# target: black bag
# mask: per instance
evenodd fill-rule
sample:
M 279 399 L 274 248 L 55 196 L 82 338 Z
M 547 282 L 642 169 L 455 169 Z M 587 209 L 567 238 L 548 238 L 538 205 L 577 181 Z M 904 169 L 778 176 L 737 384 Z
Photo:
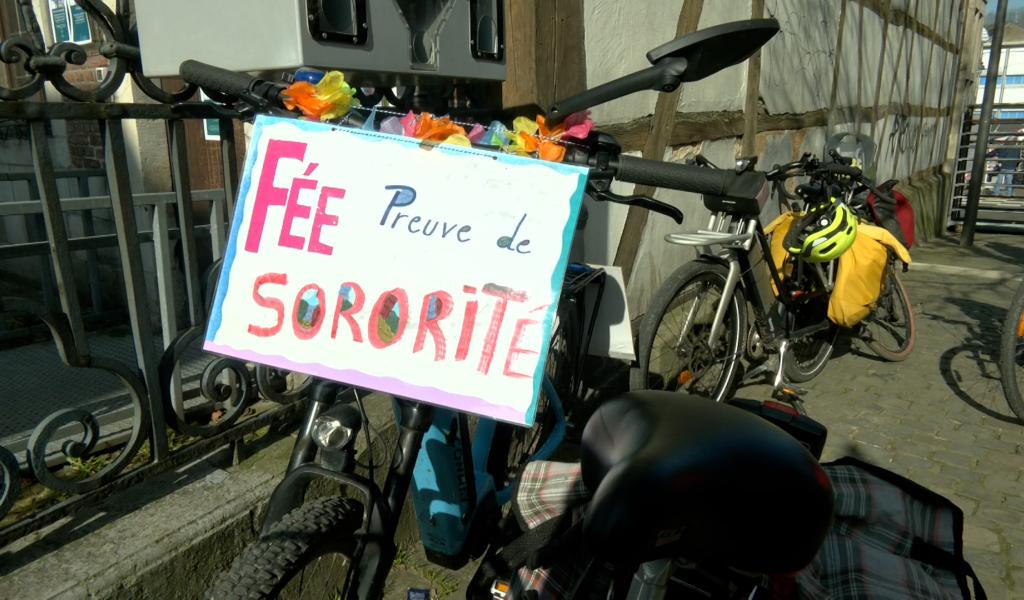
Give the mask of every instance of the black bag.
M 835 492 L 835 521 L 822 547 L 811 564 L 795 576 L 795 590 L 791 588 L 784 593 L 778 588 L 775 596 L 837 600 L 892 597 L 927 600 L 946 598 L 971 598 L 972 587 L 975 599 L 984 600 L 986 595 L 973 570 L 963 557 L 963 512 L 950 500 L 904 477 L 854 458 L 847 457 L 824 465 Z

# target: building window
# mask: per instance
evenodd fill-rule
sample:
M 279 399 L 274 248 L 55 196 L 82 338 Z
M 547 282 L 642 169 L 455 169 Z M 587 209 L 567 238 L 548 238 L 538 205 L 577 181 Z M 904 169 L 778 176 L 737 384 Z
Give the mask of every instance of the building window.
M 1015 86 L 1024 85 L 1024 75 L 1010 75 L 1006 76 L 1001 76 L 997 78 L 997 86 Z M 979 80 L 979 86 L 984 87 L 987 80 L 987 76 L 981 76 Z
M 48 0 L 54 43 L 71 42 L 82 44 L 92 42 L 92 36 L 88 16 L 84 9 L 72 0 Z

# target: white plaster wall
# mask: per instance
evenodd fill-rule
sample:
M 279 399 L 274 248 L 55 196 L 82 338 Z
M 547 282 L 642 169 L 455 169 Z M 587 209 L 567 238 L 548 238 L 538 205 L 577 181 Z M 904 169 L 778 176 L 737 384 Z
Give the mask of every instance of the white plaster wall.
M 674 38 L 683 0 L 650 0 L 625 2 L 620 0 L 584 0 L 585 40 L 587 63 L 587 86 L 592 87 L 650 66 L 645 56 L 648 51 Z M 625 122 L 653 113 L 657 95 L 655 92 L 641 92 L 632 96 L 608 103 L 593 110 L 592 115 L 597 123 Z
M 765 108 L 769 114 L 804 113 L 828 107 L 836 42 L 835 32 L 838 27 L 840 3 L 815 0 L 766 0 L 766 13 L 774 16 L 780 23 L 781 30 L 762 51 L 762 67 L 760 93 L 764 100 Z
M 905 104 L 937 109 L 946 108 L 955 75 L 956 58 L 930 40 L 906 28 L 886 23 L 881 16 L 851 0 L 847 3 L 842 48 L 836 55 L 842 0 L 765 0 L 766 15 L 778 19 L 782 31 L 763 49 L 760 88 L 761 107 L 770 115 L 798 115 L 826 111 L 828 126 L 760 134 L 757 142 L 761 169 L 791 160 L 806 151 L 821 156 L 829 132 L 858 131 L 875 136 L 877 179 L 903 178 L 943 162 L 947 144 L 935 138 L 943 133 L 944 119 L 895 113 L 874 121 L 857 108 Z M 588 86 L 599 84 L 646 66 L 645 52 L 674 36 L 681 0 L 620 2 L 609 0 L 585 0 Z M 693 231 L 705 226 L 708 215 L 698 195 L 659 189 L 655 197 L 680 207 L 687 218 L 682 227 L 655 213 L 648 216 L 628 292 L 632 315 L 641 315 L 654 291 L 677 266 L 694 257 L 694 250 L 664 243 L 664 235 L 677 230 Z M 743 110 L 747 69 L 745 64 L 685 86 L 677 109 L 684 113 Z M 586 235 L 587 260 L 606 263 L 613 262 L 627 210 L 618 206 L 594 206 Z M 941 35 L 955 41 L 960 0 L 893 0 L 893 10 L 904 10 Z M 592 115 L 599 124 L 627 122 L 654 112 L 656 93 L 642 93 L 596 109 Z M 680 162 L 699 151 L 721 166 L 731 164 L 741 148 L 737 137 L 669 150 L 669 159 Z M 750 0 L 705 0 L 700 28 L 750 17 Z M 1024 52 L 1011 58 L 1011 69 L 1024 73 Z M 766 220 L 777 214 L 777 205 L 769 205 L 761 217 Z M 837 63 L 839 72 L 834 103 L 830 94 Z M 628 193 L 633 186 L 625 185 L 618 189 Z M 888 40 L 882 53 L 882 35 Z
M 702 80 L 684 86 L 679 105 L 679 111 L 690 112 L 721 111 L 740 110 L 744 108 L 747 71 L 747 62 L 731 67 Z M 751 13 L 751 0 L 713 0 L 704 4 L 698 28 L 703 29 L 724 23 L 750 18 Z

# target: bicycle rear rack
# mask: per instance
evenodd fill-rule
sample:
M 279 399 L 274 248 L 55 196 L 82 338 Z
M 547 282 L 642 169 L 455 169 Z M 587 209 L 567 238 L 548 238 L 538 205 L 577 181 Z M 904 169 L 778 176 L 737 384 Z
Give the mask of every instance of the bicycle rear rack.
M 753 232 L 748 232 L 737 234 L 702 230 L 695 233 L 677 233 L 667 234 L 664 239 L 669 243 L 681 245 L 697 246 L 720 245 L 733 246 L 731 245 L 741 246 L 752 240 Z

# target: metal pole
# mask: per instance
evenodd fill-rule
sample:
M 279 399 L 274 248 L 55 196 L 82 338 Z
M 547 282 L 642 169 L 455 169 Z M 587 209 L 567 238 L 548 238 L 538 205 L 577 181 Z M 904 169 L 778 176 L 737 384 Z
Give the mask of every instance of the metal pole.
M 961 247 L 973 246 L 982 182 L 984 176 L 986 155 L 995 95 L 998 82 L 999 65 L 1008 4 L 1007 0 L 998 0 L 990 50 L 988 68 L 978 132 L 973 160 L 972 176 L 968 193 L 966 211 L 961 238 Z

